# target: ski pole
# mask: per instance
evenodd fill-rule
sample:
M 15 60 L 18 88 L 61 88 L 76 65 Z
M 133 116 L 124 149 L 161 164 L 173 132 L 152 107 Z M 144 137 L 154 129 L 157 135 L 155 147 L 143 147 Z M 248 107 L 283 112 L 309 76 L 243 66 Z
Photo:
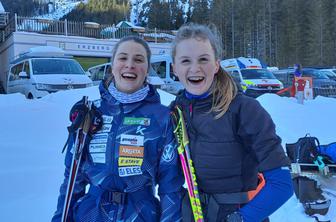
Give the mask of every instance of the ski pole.
M 91 102 L 88 101 L 88 97 L 87 96 L 83 97 L 84 104 L 88 107 L 88 111 L 82 116 L 84 117 L 82 120 L 77 118 L 83 118 L 79 114 L 74 122 L 76 122 L 78 128 L 76 131 L 76 137 L 73 150 L 73 155 L 72 160 L 67 188 L 65 198 L 62 215 L 62 222 L 66 222 L 68 217 L 68 214 L 70 206 L 77 175 L 80 164 L 83 151 L 86 141 L 87 135 L 89 131 L 92 119 L 91 113 L 90 112 L 91 106 Z
M 175 112 L 172 113 L 173 119 L 173 123 L 175 128 L 174 133 L 178 143 L 178 151 L 185 179 L 187 184 L 189 197 L 192 211 L 194 216 L 194 220 L 197 222 L 203 222 L 203 216 L 198 189 L 198 185 L 197 184 L 195 171 L 190 154 L 189 144 L 189 140 L 182 111 L 178 106 L 175 106 Z

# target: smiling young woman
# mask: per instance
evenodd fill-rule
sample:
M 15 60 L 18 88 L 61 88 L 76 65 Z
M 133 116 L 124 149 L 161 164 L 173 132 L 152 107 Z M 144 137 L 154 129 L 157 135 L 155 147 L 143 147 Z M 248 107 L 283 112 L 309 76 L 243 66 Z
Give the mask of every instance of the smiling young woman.
M 189 137 L 189 146 L 197 178 L 197 182 L 205 221 L 246 222 L 267 221 L 267 217 L 282 205 L 292 195 L 293 191 L 290 173 L 288 168 L 289 162 L 281 145 L 281 139 L 276 135 L 275 126 L 270 116 L 260 104 L 254 99 L 237 92 L 237 88 L 232 78 L 219 66 L 220 52 L 221 48 L 217 36 L 207 26 L 194 24 L 181 26 L 174 40 L 172 52 L 174 71 L 186 89 L 176 97 L 171 107 L 178 106 L 182 109 Z M 185 198 L 183 202 L 183 221 L 191 221 L 190 202 Z
M 133 41 L 123 42 L 118 46 L 115 55 L 112 61 L 113 64 L 112 69 L 112 74 L 114 78 L 114 82 L 117 89 L 122 92 L 127 93 L 132 93 L 140 89 L 144 84 L 146 78 L 148 74 L 149 66 L 149 61 L 147 57 L 147 53 L 146 48 L 142 45 L 138 43 Z
M 178 76 L 179 80 L 183 83 L 187 91 L 191 93 L 196 95 L 200 95 L 208 91 L 212 84 L 215 75 L 218 71 L 219 67 L 219 60 L 216 60 L 213 50 L 208 39 L 196 39 L 192 38 L 194 39 L 183 40 L 179 42 L 179 46 L 176 51 L 174 62 L 174 73 Z
M 112 54 L 112 75 L 102 82 L 99 87 L 101 98 L 93 102 L 93 108 L 102 117 L 103 125 L 100 130 L 89 135 L 90 141 L 85 145 L 82 162 L 79 169 L 69 210 L 69 221 L 83 222 L 96 221 L 131 221 L 146 222 L 169 221 L 181 221 L 181 204 L 184 180 L 180 168 L 168 107 L 161 105 L 159 95 L 152 85 L 146 83 L 145 79 L 148 74 L 151 53 L 146 41 L 136 37 L 125 37 L 116 44 Z M 70 139 L 65 160 L 66 169 L 64 182 L 61 186 L 57 210 L 52 220 L 53 222 L 61 221 L 62 212 L 71 163 L 73 142 L 74 135 L 70 135 Z M 77 103 L 72 110 L 79 110 L 82 105 Z M 155 194 L 155 186 L 158 185 L 159 200 Z M 89 183 L 90 187 L 87 193 L 85 188 Z

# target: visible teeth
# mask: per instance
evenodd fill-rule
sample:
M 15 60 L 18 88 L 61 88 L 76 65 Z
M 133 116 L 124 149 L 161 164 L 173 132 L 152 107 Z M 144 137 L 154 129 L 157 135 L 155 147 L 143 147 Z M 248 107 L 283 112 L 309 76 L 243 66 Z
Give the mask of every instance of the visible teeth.
M 193 77 L 188 77 L 188 80 L 191 81 L 201 81 L 205 78 L 204 77 L 196 76 L 191 76 Z
M 130 78 L 136 78 L 137 76 L 135 74 L 131 73 L 125 73 L 121 75 L 123 76 L 121 77 Z

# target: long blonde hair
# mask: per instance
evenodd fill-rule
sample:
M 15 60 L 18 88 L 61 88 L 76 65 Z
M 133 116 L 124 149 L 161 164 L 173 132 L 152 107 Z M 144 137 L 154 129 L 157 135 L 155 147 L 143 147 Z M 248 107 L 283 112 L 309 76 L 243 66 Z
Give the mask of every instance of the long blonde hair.
M 211 92 L 213 96 L 212 105 L 210 112 L 214 112 L 217 113 L 215 117 L 217 119 L 224 115 L 228 108 L 231 102 L 237 94 L 238 89 L 234 81 L 230 75 L 220 67 L 218 71 L 215 75 L 211 89 Z M 176 54 L 176 49 L 178 44 L 182 41 L 188 39 L 195 38 L 193 39 L 209 40 L 211 46 L 214 52 L 215 58 L 217 60 L 219 60 L 221 55 L 221 46 L 218 33 L 214 26 L 210 29 L 208 26 L 197 24 L 191 23 L 182 26 L 178 31 L 176 36 L 173 42 L 172 49 L 172 53 L 173 61 L 175 62 L 174 58 Z

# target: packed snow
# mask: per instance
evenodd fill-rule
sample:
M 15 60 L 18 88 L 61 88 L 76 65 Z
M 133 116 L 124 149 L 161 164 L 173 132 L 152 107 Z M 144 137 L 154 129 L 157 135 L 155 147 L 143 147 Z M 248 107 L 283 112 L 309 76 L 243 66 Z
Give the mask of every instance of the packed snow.
M 97 86 L 91 88 L 57 92 L 36 100 L 28 100 L 21 94 L 0 95 L 0 108 L 1 112 L 0 119 L 1 126 L 0 131 L 1 150 L 0 161 L 0 221 L 23 222 L 41 222 L 50 221 L 56 207 L 59 187 L 63 180 L 64 164 L 64 156 L 61 152 L 67 137 L 68 115 L 70 109 L 75 102 L 81 99 L 83 95 L 88 95 L 91 100 L 99 98 Z M 304 105 L 298 104 L 294 98 L 279 97 L 273 94 L 266 94 L 259 97 L 259 101 L 271 115 L 276 125 L 277 132 L 283 141 L 283 145 L 296 142 L 298 138 L 303 136 L 307 133 L 318 138 L 323 145 L 336 141 L 335 127 L 336 123 L 335 113 L 336 107 L 336 99 L 332 98 L 318 97 L 314 100 L 306 101 Z M 287 203 L 271 216 L 271 222 L 314 222 L 313 218 L 306 216 L 302 206 L 294 195 Z M 336 221 L 336 197 L 332 195 L 327 197 L 332 199 L 332 204 L 326 217 L 320 217 L 324 219 L 330 219 L 334 222 Z M 328 184 L 330 192 L 336 193 L 336 178 L 320 179 L 321 185 Z M 175 98 L 170 94 L 160 91 L 162 102 L 167 105 Z

